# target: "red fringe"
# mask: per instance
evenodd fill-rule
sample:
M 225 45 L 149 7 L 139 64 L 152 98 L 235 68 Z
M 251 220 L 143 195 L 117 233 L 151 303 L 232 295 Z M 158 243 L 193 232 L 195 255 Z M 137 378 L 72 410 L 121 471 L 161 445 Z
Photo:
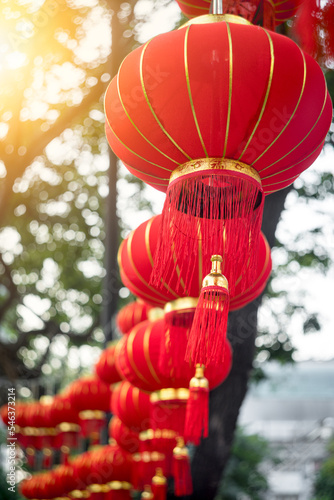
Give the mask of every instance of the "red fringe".
M 151 487 L 153 495 L 153 500 L 166 500 L 167 498 L 167 480 L 165 476 L 163 476 L 162 471 L 157 470 L 155 475 L 152 480 L 152 487 Z
M 185 288 L 189 292 L 196 266 L 189 264 L 194 261 L 196 256 L 202 260 L 202 278 L 210 272 L 210 259 L 213 254 L 223 255 L 223 273 L 232 287 L 241 276 L 244 289 L 249 286 L 256 266 L 264 199 L 263 195 L 259 196 L 259 188 L 257 183 L 251 179 L 236 175 L 211 172 L 176 180 L 169 185 L 162 215 L 161 231 L 158 240 L 150 283 L 160 289 L 166 282 L 169 286 L 173 277 L 178 276 L 176 290 L 181 289 L 181 280 L 184 280 Z
M 184 446 L 183 453 L 175 453 L 175 449 L 173 456 L 173 464 L 174 486 L 174 492 L 176 496 L 184 496 L 191 495 L 193 491 L 191 474 L 189 457 L 186 449 Z
M 176 400 L 160 401 L 153 401 L 151 404 L 151 413 L 150 417 L 151 421 L 151 426 L 154 431 L 161 430 L 165 430 L 172 431 L 176 435 L 183 435 L 185 422 L 186 408 L 187 400 L 174 399 Z
M 190 391 L 189 396 L 186 413 L 185 430 L 184 434 L 186 442 L 191 442 L 198 446 L 202 438 L 208 437 L 209 402 L 209 391 L 207 388 L 195 387 L 190 387 Z
M 325 45 L 326 57 L 334 59 L 334 0 L 329 0 L 326 4 L 323 9 L 323 26 L 325 34 Z
M 209 286 L 202 289 L 196 310 L 192 327 L 189 335 L 186 353 L 186 359 L 191 361 L 195 364 L 199 364 L 207 366 L 212 363 L 217 364 L 222 363 L 224 359 L 224 348 L 226 337 L 227 325 L 229 306 L 229 294 L 227 290 L 221 287 L 213 287 Z
M 303 0 L 297 14 L 297 18 L 295 24 L 295 31 L 299 40 L 300 47 L 313 57 L 317 56 L 319 51 L 318 44 L 319 33 L 318 32 L 319 24 L 321 16 L 320 9 L 319 0 Z
M 165 315 L 165 326 L 166 324 L 165 334 L 161 338 L 161 344 L 159 360 L 159 369 L 164 376 L 169 377 L 174 377 L 176 378 L 181 377 L 184 369 L 183 365 L 189 333 L 189 327 L 187 328 L 183 327 L 182 320 L 180 325 L 176 316 L 175 321 L 171 321 L 170 313 Z

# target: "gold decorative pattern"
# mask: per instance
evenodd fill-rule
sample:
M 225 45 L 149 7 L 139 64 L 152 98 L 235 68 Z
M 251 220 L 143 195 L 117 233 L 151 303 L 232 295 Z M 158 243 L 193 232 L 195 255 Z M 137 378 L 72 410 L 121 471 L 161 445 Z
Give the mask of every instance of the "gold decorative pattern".
M 303 53 L 299 47 L 299 49 L 302 56 L 304 72 L 303 75 L 303 81 L 302 86 L 298 100 L 294 110 L 285 126 L 283 128 L 275 138 L 270 144 L 256 159 L 252 164 L 253 165 L 270 149 L 284 132 L 288 126 L 295 115 L 296 112 L 298 108 L 304 92 L 306 81 L 306 62 L 305 57 Z
M 258 119 L 250 136 L 239 158 L 240 161 L 252 140 L 257 129 L 262 119 L 267 103 L 272 83 L 274 68 L 274 48 L 272 40 L 270 35 L 267 30 L 263 29 L 266 34 L 268 38 L 270 51 L 270 55 L 271 59 L 270 62 L 270 66 L 268 82 L 266 92 L 263 103 Z
M 232 24 L 238 24 L 243 25 L 252 26 L 252 23 L 245 19 L 241 17 L 231 14 L 207 14 L 200 16 L 196 17 L 190 20 L 180 27 L 179 29 L 182 29 L 190 25 L 209 24 L 220 22 L 229 22 Z
M 181 297 L 181 298 L 171 301 L 167 303 L 166 304 L 164 308 L 165 313 L 167 313 L 187 310 L 196 308 L 198 301 L 198 297 Z
M 151 332 L 152 332 L 153 324 L 149 324 L 149 325 L 145 330 L 143 340 L 143 347 L 145 359 L 150 372 L 155 381 L 159 384 L 161 384 L 161 381 L 155 371 L 152 364 L 149 351 L 149 343 Z
M 184 60 L 185 74 L 186 80 L 189 99 L 192 113 L 196 128 L 198 136 L 200 140 L 205 156 L 208 157 L 208 155 L 202 136 L 199 126 L 195 110 L 191 91 L 189 75 L 188 58 L 188 40 L 190 25 L 186 29 L 184 41 Z
M 148 41 L 143 48 L 140 59 L 140 77 L 142 88 L 144 95 L 145 99 L 152 114 L 155 120 L 164 134 L 165 134 L 172 143 L 184 156 L 190 160 L 191 158 L 176 142 L 167 131 L 163 126 L 156 114 L 149 100 L 145 86 L 143 75 L 143 61 L 146 50 L 150 42 L 151 41 Z M 174 163 L 179 163 L 175 161 L 174 159 Z
M 250 177 L 261 185 L 261 179 L 257 171 L 252 167 L 238 160 L 231 159 L 211 158 L 203 158 L 190 161 L 179 166 L 172 173 L 170 179 L 170 184 L 180 177 L 197 172 L 202 172 L 208 170 L 229 171 L 246 175 Z
M 227 33 L 228 37 L 229 51 L 229 89 L 228 108 L 225 139 L 223 154 L 223 158 L 225 158 L 226 154 L 230 123 L 231 110 L 232 92 L 233 69 L 233 57 L 232 40 L 230 27 L 227 21 L 226 23 Z

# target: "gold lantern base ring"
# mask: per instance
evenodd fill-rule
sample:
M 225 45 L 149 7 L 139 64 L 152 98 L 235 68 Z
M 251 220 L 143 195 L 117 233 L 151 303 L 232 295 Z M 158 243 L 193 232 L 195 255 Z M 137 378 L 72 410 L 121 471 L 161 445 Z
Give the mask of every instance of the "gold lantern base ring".
M 242 162 L 232 159 L 210 158 L 202 158 L 200 159 L 192 160 L 183 164 L 178 166 L 172 173 L 170 177 L 169 184 L 170 185 L 181 178 L 194 175 L 201 173 L 213 173 L 215 172 L 219 174 L 235 174 L 247 177 L 258 183 L 260 191 L 262 188 L 261 178 L 258 172 L 252 167 Z

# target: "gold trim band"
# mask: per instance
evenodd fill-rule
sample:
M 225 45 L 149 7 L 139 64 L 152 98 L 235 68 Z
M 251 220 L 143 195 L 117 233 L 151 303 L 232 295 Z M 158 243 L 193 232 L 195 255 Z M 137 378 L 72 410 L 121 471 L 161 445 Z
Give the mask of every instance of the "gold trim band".
M 169 184 L 170 184 L 178 178 L 198 172 L 213 170 L 224 171 L 242 174 L 248 176 L 257 182 L 261 186 L 262 186 L 260 174 L 254 168 L 240 161 L 231 159 L 209 158 L 203 158 L 201 159 L 192 160 L 177 167 L 172 173 L 170 177 Z
M 204 24 L 208 24 L 220 22 L 224 22 L 228 23 L 244 25 L 252 26 L 251 22 L 241 17 L 231 14 L 204 14 L 206 15 L 199 16 L 189 20 L 189 21 L 182 25 L 179 29 L 181 29 L 190 25 L 197 24 L 195 25 Z
M 166 304 L 164 308 L 164 313 L 179 312 L 183 312 L 186 310 L 191 310 L 196 308 L 198 301 L 198 297 L 181 297 L 181 298 L 171 301 L 167 303 Z
M 189 389 L 185 388 L 173 389 L 175 388 L 168 388 L 164 389 L 159 390 L 161 391 L 156 391 L 151 394 L 150 399 L 151 403 L 157 402 L 159 401 L 182 400 L 187 400 L 189 396 Z

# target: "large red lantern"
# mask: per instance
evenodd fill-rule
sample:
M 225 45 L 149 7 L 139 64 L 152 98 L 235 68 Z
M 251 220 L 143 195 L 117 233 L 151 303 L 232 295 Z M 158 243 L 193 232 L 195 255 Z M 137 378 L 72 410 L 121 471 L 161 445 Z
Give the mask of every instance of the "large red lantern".
M 115 153 L 137 177 L 167 193 L 163 214 L 162 228 L 157 248 L 151 282 L 158 286 L 163 282 L 169 284 L 176 266 L 169 254 L 174 253 L 187 287 L 190 283 L 194 269 L 188 264 L 200 244 L 205 263 L 215 254 L 222 255 L 229 284 L 232 291 L 237 277 L 234 273 L 242 271 L 244 286 L 248 286 L 255 266 L 264 195 L 290 185 L 320 154 L 332 117 L 332 107 L 323 74 L 318 64 L 288 38 L 252 25 L 240 17 L 200 16 L 177 31 L 157 36 L 127 56 L 107 90 L 105 104 L 108 140 Z
M 163 307 L 168 302 L 174 301 L 181 297 L 198 297 L 201 289 L 202 280 L 209 271 L 210 262 L 205 262 L 199 247 L 192 257 L 192 265 L 195 270 L 191 284 L 186 288 L 184 284 L 184 277 L 179 268 L 177 268 L 169 285 L 165 284 L 164 288 L 157 289 L 148 283 L 154 264 L 154 256 L 156 251 L 158 236 L 161 226 L 161 214 L 143 223 L 122 242 L 118 254 L 118 262 L 122 281 L 130 290 L 134 294 L 156 307 Z M 271 259 L 270 248 L 262 232 L 261 234 L 257 257 L 257 263 L 252 276 L 252 282 L 245 288 L 242 283 L 242 273 L 238 274 L 234 291 L 230 299 L 230 310 L 242 307 L 259 295 L 263 290 L 271 272 Z M 183 287 L 180 291 L 178 285 L 179 281 Z M 223 262 L 223 272 L 226 273 Z
M 120 384 L 116 386 L 112 394 L 111 401 L 111 412 L 119 418 L 120 418 L 123 423 L 133 431 L 138 433 L 146 430 L 150 428 L 150 395 L 133 386 L 127 380 L 123 380 Z
M 117 370 L 115 362 L 115 351 L 118 340 L 110 344 L 107 348 L 103 350 L 99 359 L 95 366 L 95 371 L 97 375 L 101 380 L 107 384 L 113 384 L 121 381 L 121 377 Z
M 262 2 L 259 0 L 228 0 L 223 2 L 223 13 L 236 15 L 242 17 L 252 23 L 262 25 L 266 28 L 274 30 L 275 26 L 285 21 L 294 16 L 301 0 L 273 0 L 275 1 L 265 0 Z M 191 18 L 209 13 L 210 7 L 210 2 L 206 0 L 176 0 L 179 6 L 184 15 Z
M 139 323 L 148 319 L 148 313 L 151 308 L 151 306 L 141 300 L 137 300 L 128 304 L 122 308 L 120 310 L 117 315 L 116 321 L 119 329 L 123 334 L 127 334 L 133 327 Z

